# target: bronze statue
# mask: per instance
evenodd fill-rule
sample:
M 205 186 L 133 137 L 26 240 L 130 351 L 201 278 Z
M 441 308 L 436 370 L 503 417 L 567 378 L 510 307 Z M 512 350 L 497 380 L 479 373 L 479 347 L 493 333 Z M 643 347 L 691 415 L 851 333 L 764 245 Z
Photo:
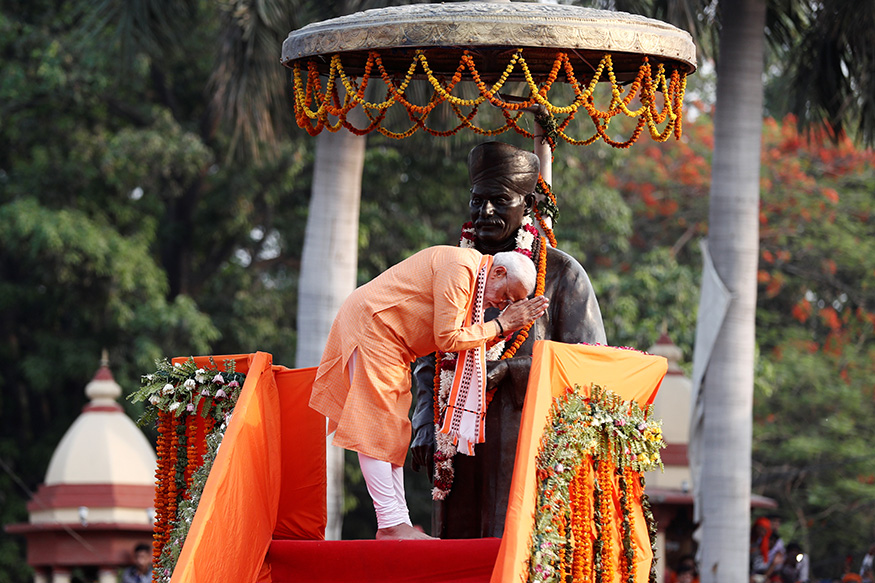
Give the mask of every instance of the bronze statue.
M 551 301 L 547 313 L 536 321 L 513 357 L 488 362 L 488 389 L 497 387 L 486 414 L 486 441 L 475 448 L 476 456 L 456 455 L 452 461 L 454 476 L 449 494 L 434 503 L 432 534 L 441 538 L 502 537 L 518 436 L 534 341 L 544 339 L 573 343 L 607 343 L 598 303 L 585 270 L 574 258 L 559 250 L 547 246 L 544 295 Z M 539 160 L 534 154 L 500 142 L 488 142 L 473 148 L 468 157 L 469 176 L 472 184 L 470 206 L 473 248 L 488 254 L 517 249 L 531 256 L 537 264 L 539 242 L 531 236 L 530 216 L 535 200 L 534 192 L 539 172 Z M 432 466 L 435 447 L 434 414 L 435 359 L 433 355 L 417 361 L 413 372 L 419 398 L 413 419 L 414 438 L 412 446 L 414 468 Z M 498 313 L 487 313 L 486 318 L 494 318 Z M 505 345 L 510 347 L 514 338 L 508 338 Z

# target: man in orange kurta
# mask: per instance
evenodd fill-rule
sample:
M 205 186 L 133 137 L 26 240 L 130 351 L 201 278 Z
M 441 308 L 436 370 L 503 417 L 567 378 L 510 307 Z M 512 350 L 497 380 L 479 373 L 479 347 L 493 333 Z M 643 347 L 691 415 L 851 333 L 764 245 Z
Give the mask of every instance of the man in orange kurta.
M 354 291 L 341 307 L 330 332 L 313 387 L 310 406 L 329 418 L 328 432 L 336 431 L 333 444 L 358 452 L 369 491 L 374 499 L 378 521 L 377 538 L 416 538 L 409 524 L 401 474 L 411 435 L 411 426 L 408 416 L 411 400 L 410 362 L 436 350 L 455 352 L 482 346 L 488 339 L 519 329 L 544 313 L 549 300 L 542 297 L 525 299 L 534 288 L 534 275 L 527 271 L 531 261 L 516 261 L 517 257 L 493 258 L 471 249 L 441 246 L 420 251 Z M 489 322 L 464 325 L 478 293 L 478 273 L 484 307 L 506 308 L 498 318 Z M 374 472 L 392 471 L 391 477 L 368 479 Z M 386 464 L 375 471 L 372 461 Z M 378 505 L 384 502 L 393 509 L 386 510 Z M 403 512 L 398 507 L 403 501 Z

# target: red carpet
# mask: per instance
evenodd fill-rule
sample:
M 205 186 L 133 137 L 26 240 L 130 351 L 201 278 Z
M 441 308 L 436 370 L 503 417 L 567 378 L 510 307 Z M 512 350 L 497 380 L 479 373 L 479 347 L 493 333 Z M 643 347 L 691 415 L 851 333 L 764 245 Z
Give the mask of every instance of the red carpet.
M 373 540 L 325 541 L 273 540 L 268 555 L 273 583 L 488 583 L 491 575 L 500 544 L 500 538 L 486 539 L 417 541 L 377 541 Z

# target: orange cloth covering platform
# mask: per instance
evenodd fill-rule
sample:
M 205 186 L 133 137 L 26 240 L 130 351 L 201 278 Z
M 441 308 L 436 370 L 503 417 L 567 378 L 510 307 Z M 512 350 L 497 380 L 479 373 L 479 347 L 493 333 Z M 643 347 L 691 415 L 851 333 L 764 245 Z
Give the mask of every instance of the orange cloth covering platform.
M 273 541 L 267 559 L 271 566 L 271 580 L 275 583 L 487 583 L 492 572 L 500 542 L 498 538 L 463 540 L 436 540 L 386 541 L 364 540 L 336 541 Z
M 255 582 L 264 567 L 264 558 L 273 539 L 323 539 L 326 520 L 325 418 L 307 406 L 316 368 L 292 369 L 273 365 L 271 354 L 260 352 L 254 354 L 211 357 L 221 370 L 227 360 L 235 361 L 235 370 L 247 376 L 207 482 L 172 578 L 172 583 L 205 583 L 218 581 Z M 211 356 L 194 358 L 198 365 L 208 364 Z M 172 362 L 184 362 L 187 358 L 177 358 Z
M 359 581 L 447 583 L 517 583 L 522 581 L 533 525 L 536 494 L 536 458 L 553 397 L 575 384 L 585 388 L 595 383 L 643 406 L 652 402 L 667 366 L 664 358 L 619 348 L 538 341 L 535 345 L 518 446 L 505 531 L 499 547 L 499 539 L 414 541 L 323 541 L 326 516 L 325 479 L 325 420 L 307 406 L 315 368 L 294 370 L 272 365 L 271 355 L 264 353 L 213 358 L 220 367 L 225 359 L 235 359 L 236 369 L 247 376 L 172 578 L 172 583 L 210 583 L 217 581 L 284 583 L 302 581 L 317 583 Z M 635 578 L 636 583 L 646 583 L 651 557 L 649 540 L 635 540 L 643 556 Z M 648 537 L 640 507 L 634 516 L 636 536 Z M 618 569 L 610 583 L 620 583 Z M 207 362 L 208 356 L 196 359 L 197 363 Z M 622 547 L 615 539 L 613 549 Z

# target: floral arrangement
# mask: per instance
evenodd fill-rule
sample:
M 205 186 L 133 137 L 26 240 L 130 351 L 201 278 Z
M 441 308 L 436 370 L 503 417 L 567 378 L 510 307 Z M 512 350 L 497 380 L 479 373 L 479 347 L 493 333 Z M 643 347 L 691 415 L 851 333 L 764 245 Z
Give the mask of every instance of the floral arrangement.
M 156 362 L 157 371 L 143 376 L 141 388 L 129 397 L 133 402 L 147 402 L 146 411 L 139 421 L 141 425 L 155 421 L 158 430 L 154 537 L 153 548 L 153 582 L 169 582 L 191 524 L 202 492 L 235 404 L 240 394 L 245 376 L 234 371 L 234 361 L 226 361 L 224 371 L 220 371 L 212 358 L 209 366 L 199 367 L 192 357 L 185 362 L 171 365 L 165 358 Z
M 610 391 L 593 385 L 588 398 L 576 387 L 555 398 L 537 458 L 537 500 L 528 567 L 528 582 L 535 583 L 589 581 L 596 583 L 611 583 L 619 569 L 621 583 L 635 583 L 635 553 L 632 515 L 636 504 L 640 505 L 647 523 L 651 547 L 655 544 L 656 526 L 645 494 L 638 500 L 633 499 L 633 485 L 636 481 L 644 492 L 642 472 L 662 467 L 659 451 L 665 446 L 660 422 L 651 419 L 652 407 L 643 410 L 635 401 L 625 401 Z M 617 560 L 612 544 L 611 525 L 621 525 L 622 545 Z M 621 516 L 616 516 L 614 499 L 620 500 Z M 651 581 L 655 580 L 655 566 L 651 565 Z

